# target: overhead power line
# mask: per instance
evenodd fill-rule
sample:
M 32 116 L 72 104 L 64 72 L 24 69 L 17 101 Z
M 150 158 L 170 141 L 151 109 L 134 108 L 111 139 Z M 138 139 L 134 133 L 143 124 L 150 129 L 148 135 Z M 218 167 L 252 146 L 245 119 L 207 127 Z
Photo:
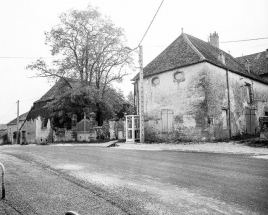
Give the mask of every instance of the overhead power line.
M 268 39 L 268 37 L 263 37 L 265 38 L 257 38 L 251 39 L 241 40 L 231 41 L 219 42 L 222 43 L 226 43 L 239 42 L 249 41 L 256 40 Z
M 162 1 L 155 14 L 150 24 L 147 29 L 140 42 L 138 46 L 140 45 L 145 37 L 153 22 L 155 18 L 158 13 L 158 12 L 160 9 L 164 1 L 165 0 L 162 0 Z
M 35 59 L 42 58 L 46 59 L 51 58 L 56 58 L 54 57 L 13 57 L 7 56 L 9 57 L 1 56 L 0 57 L 2 59 Z
M 13 109 L 16 104 L 15 102 L 14 104 L 5 114 L 0 117 L 1 120 L 4 116 L 5 116 Z
M 24 100 L 21 100 L 20 103 L 34 100 L 37 100 L 41 97 L 37 97 L 28 99 Z M 5 104 L 1 104 L 0 107 L 8 105 L 11 105 L 15 103 L 7 103 Z
M 22 102 L 23 102 L 35 100 L 41 98 L 39 97 L 35 97 L 37 98 L 33 98 L 25 100 L 19 101 Z

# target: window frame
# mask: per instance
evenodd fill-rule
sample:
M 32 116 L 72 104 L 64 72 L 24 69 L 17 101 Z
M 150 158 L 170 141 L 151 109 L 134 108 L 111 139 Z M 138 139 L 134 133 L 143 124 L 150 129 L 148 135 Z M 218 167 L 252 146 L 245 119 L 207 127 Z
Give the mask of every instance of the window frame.
M 151 84 L 152 86 L 156 86 L 160 84 L 160 80 L 159 76 L 156 76 L 151 79 Z M 154 83 L 155 79 L 156 81 L 158 78 L 158 83 Z

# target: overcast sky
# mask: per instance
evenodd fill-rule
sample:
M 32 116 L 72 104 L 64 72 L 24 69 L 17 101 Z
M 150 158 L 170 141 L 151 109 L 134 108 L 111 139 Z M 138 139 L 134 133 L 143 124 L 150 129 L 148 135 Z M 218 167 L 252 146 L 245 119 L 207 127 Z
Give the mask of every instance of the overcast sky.
M 111 18 L 115 25 L 124 28 L 129 47 L 133 48 L 137 46 L 146 30 L 162 0 L 38 0 L 0 0 L 0 78 L 1 82 L 0 87 L 0 124 L 7 123 L 16 117 L 16 101 L 20 99 L 20 114 L 27 112 L 31 108 L 32 104 L 48 91 L 53 83 L 48 83 L 46 79 L 38 78 L 30 78 L 36 72 L 25 70 L 26 66 L 40 57 L 50 57 L 49 47 L 46 46 L 44 33 L 60 22 L 58 18 L 61 13 L 71 9 L 85 9 L 89 3 L 94 7 L 99 7 L 101 13 Z M 268 0 L 165 0 L 154 22 L 142 43 L 144 52 L 144 67 L 181 34 L 181 28 L 186 33 L 206 41 L 210 33 L 216 31 L 219 35 L 220 42 L 248 39 L 268 37 Z M 268 48 L 268 39 L 231 43 L 220 43 L 220 48 L 235 57 L 263 51 Z M 133 88 L 129 81 L 137 72 L 133 72 L 119 87 L 127 94 Z

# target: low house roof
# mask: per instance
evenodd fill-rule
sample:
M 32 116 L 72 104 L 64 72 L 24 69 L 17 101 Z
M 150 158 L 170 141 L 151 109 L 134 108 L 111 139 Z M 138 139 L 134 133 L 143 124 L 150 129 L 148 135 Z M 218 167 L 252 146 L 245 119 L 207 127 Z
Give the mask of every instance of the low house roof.
M 23 121 L 27 119 L 26 118 L 29 112 L 27 112 L 19 116 L 19 121 Z M 12 125 L 17 124 L 17 118 L 14 119 L 8 123 L 6 124 L 8 125 Z
M 68 78 L 64 78 L 57 81 L 46 93 L 38 100 L 33 103 L 47 101 L 54 99 L 56 95 L 57 95 L 65 91 L 69 86 L 70 85 L 72 87 L 76 86 L 78 82 L 78 80 L 76 80 Z
M 5 124 L 0 124 L 0 130 L 2 130 L 7 129 L 7 125 Z
M 48 102 L 52 100 L 58 95 L 66 91 L 66 90 L 69 86 L 74 87 L 79 83 L 78 80 L 76 80 L 68 78 L 64 78 L 57 81 L 42 97 L 38 100 L 34 102 L 34 105 L 29 112 L 28 116 L 27 117 L 27 121 L 37 118 L 39 116 L 43 117 L 44 118 L 48 118 L 49 116 L 49 111 L 47 107 L 46 108 L 47 102 Z
M 0 138 L 1 138 L 5 135 L 7 134 L 7 129 L 1 129 L 0 132 Z
M 253 54 L 240 57 L 238 57 L 235 59 L 243 65 L 247 62 L 245 61 L 248 60 L 250 64 L 250 68 L 256 73 L 259 75 L 263 75 L 268 73 L 268 59 L 267 55 L 268 51 L 267 49 L 266 51 Z
M 144 77 L 149 76 L 156 74 L 191 65 L 196 64 L 202 62 L 208 62 L 217 66 L 227 69 L 231 71 L 242 75 L 259 81 L 268 84 L 268 83 L 255 73 L 249 73 L 246 71 L 244 66 L 239 63 L 236 59 L 229 54 L 210 44 L 188 34 L 183 33 L 151 62 L 144 68 Z M 225 60 L 225 64 L 218 60 L 220 53 L 224 56 Z M 134 80 L 139 79 L 139 73 L 132 79 Z

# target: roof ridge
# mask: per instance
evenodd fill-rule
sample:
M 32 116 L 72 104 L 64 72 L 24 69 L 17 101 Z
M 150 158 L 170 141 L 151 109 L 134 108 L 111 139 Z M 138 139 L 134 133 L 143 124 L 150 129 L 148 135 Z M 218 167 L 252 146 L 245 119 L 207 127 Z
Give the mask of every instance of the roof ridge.
M 206 59 L 198 50 L 192 43 L 187 36 L 187 34 L 182 33 L 183 37 L 186 41 L 188 44 L 193 50 L 200 58 L 200 60 L 205 60 Z
M 261 54 L 267 51 L 261 51 L 263 52 L 259 52 L 255 53 L 242 56 L 238 57 L 235 57 L 235 59 L 239 58 L 243 58 L 256 55 Z

